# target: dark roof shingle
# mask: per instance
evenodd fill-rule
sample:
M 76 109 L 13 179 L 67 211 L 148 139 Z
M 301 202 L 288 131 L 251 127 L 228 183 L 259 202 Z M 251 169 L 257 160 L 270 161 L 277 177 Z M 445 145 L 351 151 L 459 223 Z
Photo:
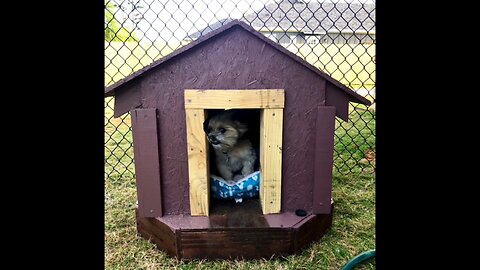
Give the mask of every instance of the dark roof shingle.
M 264 29 L 273 30 L 292 31 L 307 33 L 323 33 L 331 31 L 375 31 L 375 4 L 356 2 L 350 3 L 344 2 L 316 1 L 292 3 L 287 0 L 280 0 L 267 3 L 259 10 L 246 14 L 240 20 L 245 22 L 257 30 Z M 190 39 L 195 39 L 202 35 L 214 30 L 233 20 L 227 17 L 212 24 L 200 31 L 189 35 Z
M 259 11 L 245 15 L 245 20 L 250 22 L 254 28 L 263 28 L 274 29 L 278 27 L 285 29 L 293 29 L 299 32 L 324 32 L 329 30 L 370 31 L 375 31 L 375 4 L 355 2 L 354 3 L 340 2 L 336 3 L 328 1 L 315 1 L 296 3 L 292 3 L 289 1 L 275 1 L 267 4 Z

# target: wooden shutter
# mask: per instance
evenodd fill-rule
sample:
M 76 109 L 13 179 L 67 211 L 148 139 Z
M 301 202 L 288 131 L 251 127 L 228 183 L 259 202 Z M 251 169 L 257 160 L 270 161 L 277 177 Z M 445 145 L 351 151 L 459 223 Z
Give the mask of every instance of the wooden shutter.
M 331 208 L 332 174 L 333 164 L 333 152 L 334 142 L 335 122 L 336 108 L 332 106 L 323 106 L 317 108 L 316 131 L 314 177 L 313 200 L 313 214 L 330 214 Z
M 159 155 L 158 133 L 157 124 L 157 113 L 156 109 L 136 109 L 131 112 L 132 125 L 134 148 L 134 154 L 138 204 L 138 209 L 140 217 L 158 217 L 162 216 L 161 185 Z

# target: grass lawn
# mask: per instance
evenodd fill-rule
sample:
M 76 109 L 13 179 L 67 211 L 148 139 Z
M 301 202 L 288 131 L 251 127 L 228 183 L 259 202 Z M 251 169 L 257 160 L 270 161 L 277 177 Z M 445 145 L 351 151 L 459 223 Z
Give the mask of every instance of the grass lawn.
M 348 161 L 353 168 L 351 173 L 347 177 L 338 172 L 334 173 L 333 188 L 333 196 L 335 203 L 335 209 L 332 228 L 327 233 L 319 242 L 315 242 L 301 253 L 283 258 L 271 260 L 241 261 L 204 261 L 199 260 L 187 262 L 168 257 L 165 253 L 158 250 L 155 246 L 136 234 L 134 206 L 136 201 L 136 194 L 133 164 L 131 158 L 133 154 L 131 135 L 129 131 L 129 117 L 124 115 L 124 119 L 116 119 L 118 126 L 107 124 L 106 131 L 106 164 L 105 171 L 110 177 L 105 177 L 105 263 L 106 269 L 339 269 L 348 261 L 360 253 L 375 248 L 375 178 L 373 169 L 365 170 L 354 160 Z M 374 114 L 368 110 L 361 114 L 353 112 L 351 120 L 347 123 L 336 122 L 348 131 L 337 131 L 336 147 L 337 155 L 334 166 L 341 169 L 344 164 L 338 157 L 346 157 L 352 153 L 357 160 L 365 156 L 364 152 L 374 147 L 374 125 L 370 124 L 371 131 L 359 131 L 351 127 L 360 124 L 356 122 L 368 117 L 373 118 Z M 355 269 L 375 269 L 375 260 L 360 266 Z M 354 144 L 350 143 L 349 135 L 366 139 L 357 139 Z
M 375 156 L 376 149 L 375 144 L 375 127 L 376 123 L 375 118 L 375 113 L 370 110 L 364 110 L 360 108 L 355 109 L 351 109 L 348 122 L 337 119 L 336 124 L 334 148 L 334 166 L 337 171 L 343 175 L 351 174 L 349 173 L 368 175 L 374 173 L 376 163 Z
M 156 249 L 155 246 L 136 234 L 134 207 L 136 199 L 135 183 L 133 178 L 116 180 L 107 180 L 105 184 L 105 263 L 106 269 L 339 269 L 349 260 L 359 253 L 375 248 L 375 185 L 374 177 L 364 176 L 347 177 L 336 175 L 334 179 L 333 195 L 335 202 L 335 210 L 332 228 L 319 242 L 315 242 L 301 253 L 283 258 L 271 260 L 239 261 L 207 261 L 199 260 L 187 262 L 168 257 L 166 254 Z M 363 265 L 356 269 L 375 269 L 375 260 Z

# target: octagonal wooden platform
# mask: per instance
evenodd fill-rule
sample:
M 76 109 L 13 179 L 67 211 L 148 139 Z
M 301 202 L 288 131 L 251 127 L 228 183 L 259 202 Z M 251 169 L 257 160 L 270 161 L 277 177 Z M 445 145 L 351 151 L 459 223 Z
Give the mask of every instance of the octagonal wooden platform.
M 212 204 L 211 215 L 207 217 L 193 217 L 189 215 L 169 215 L 153 218 L 141 218 L 136 210 L 137 224 L 137 229 L 140 235 L 156 244 L 159 249 L 164 251 L 171 256 L 181 259 L 248 259 L 271 258 L 295 253 L 303 249 L 313 241 L 319 240 L 332 225 L 332 214 L 324 215 L 307 214 L 306 216 L 299 216 L 292 212 L 267 215 L 262 214 L 258 200 L 247 200 L 240 204 L 233 202 L 222 202 Z

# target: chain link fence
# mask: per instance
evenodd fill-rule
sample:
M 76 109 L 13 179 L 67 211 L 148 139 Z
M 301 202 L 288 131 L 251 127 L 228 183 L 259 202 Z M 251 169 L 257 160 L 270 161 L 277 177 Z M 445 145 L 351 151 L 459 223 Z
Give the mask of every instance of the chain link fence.
M 106 0 L 105 5 L 105 86 L 109 85 L 234 19 L 242 20 L 269 38 L 275 41 L 373 102 L 370 107 L 354 104 L 350 105 L 350 121 L 337 120 L 335 137 L 334 170 L 341 174 L 373 174 L 375 170 L 375 2 L 370 0 L 303 0 L 279 0 L 275 1 L 237 0 L 224 1 L 208 0 Z M 134 177 L 133 148 L 129 113 L 118 118 L 113 117 L 114 98 L 105 98 L 105 176 L 113 180 Z

